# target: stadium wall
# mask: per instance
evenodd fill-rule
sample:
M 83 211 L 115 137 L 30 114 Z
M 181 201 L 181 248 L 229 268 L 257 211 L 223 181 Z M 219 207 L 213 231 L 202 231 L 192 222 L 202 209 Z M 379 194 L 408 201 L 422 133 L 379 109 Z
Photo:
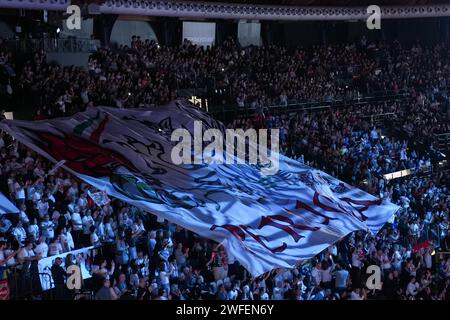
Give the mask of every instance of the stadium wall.
M 133 35 L 139 36 L 143 39 L 146 39 L 158 41 L 158 39 L 151 25 L 146 21 L 139 21 L 123 20 L 119 18 L 115 22 L 111 32 L 110 40 L 111 44 L 126 45 L 130 45 L 130 40 Z

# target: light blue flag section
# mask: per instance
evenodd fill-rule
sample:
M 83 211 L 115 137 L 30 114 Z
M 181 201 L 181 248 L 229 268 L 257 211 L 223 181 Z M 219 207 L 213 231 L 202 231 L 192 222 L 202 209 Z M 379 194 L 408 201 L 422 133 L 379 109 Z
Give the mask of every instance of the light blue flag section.
M 8 213 L 18 213 L 19 211 L 19 209 L 5 196 L 1 193 L 0 194 L 0 215 L 2 215 Z

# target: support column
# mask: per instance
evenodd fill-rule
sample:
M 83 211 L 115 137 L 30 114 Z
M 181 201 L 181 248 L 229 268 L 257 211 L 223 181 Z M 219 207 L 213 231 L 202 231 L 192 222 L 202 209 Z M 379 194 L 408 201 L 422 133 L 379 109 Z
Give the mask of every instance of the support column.
M 215 44 L 217 45 L 221 45 L 226 39 L 231 37 L 233 40 L 237 41 L 238 27 L 238 22 L 235 21 L 219 20 L 217 21 L 216 22 L 216 31 Z
M 94 25 L 93 30 L 94 36 L 96 39 L 100 39 L 101 43 L 101 45 L 105 47 L 109 47 L 111 34 L 114 24 L 118 17 L 118 15 L 97 15 L 99 16 L 94 16 Z
M 283 24 L 277 21 L 261 21 L 261 36 L 262 42 L 264 46 L 277 45 L 283 45 Z
M 162 30 L 161 34 L 162 34 L 161 40 L 162 44 L 166 45 L 167 46 L 179 46 L 181 43 L 183 39 L 182 38 L 182 21 L 181 21 L 177 18 L 164 18 L 162 21 Z
M 163 26 L 161 21 L 149 21 L 149 23 L 153 30 L 156 36 L 157 40 L 160 45 L 165 45 L 164 40 L 165 40 L 163 34 Z

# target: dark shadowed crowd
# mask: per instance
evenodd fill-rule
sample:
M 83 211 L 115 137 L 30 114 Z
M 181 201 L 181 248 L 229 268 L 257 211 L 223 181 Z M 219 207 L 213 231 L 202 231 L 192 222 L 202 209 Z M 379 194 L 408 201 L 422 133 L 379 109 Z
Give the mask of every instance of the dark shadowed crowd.
M 233 39 L 226 40 L 222 45 L 204 48 L 186 41 L 178 47 L 161 46 L 154 41 L 133 37 L 130 45 L 112 49 L 100 48 L 90 56 L 86 67 L 64 66 L 47 62 L 46 55 L 42 50 L 24 55 L 13 55 L 5 46 L 0 44 L 0 65 L 7 66 L 0 79 L 3 108 L 14 107 L 21 109 L 24 104 L 33 111 L 37 119 L 69 115 L 83 109 L 89 105 L 104 105 L 122 108 L 165 104 L 178 96 L 180 89 L 194 88 L 206 90 L 210 103 L 235 105 L 241 107 L 262 108 L 278 105 L 321 101 L 328 102 L 384 93 L 417 92 L 422 89 L 431 92 L 432 102 L 437 101 L 439 90 L 447 88 L 450 79 L 449 48 L 444 44 L 431 47 L 424 47 L 418 44 L 404 48 L 398 41 L 391 44 L 362 41 L 352 44 L 314 46 L 310 48 L 301 47 L 289 49 L 280 46 L 252 47 L 241 48 Z

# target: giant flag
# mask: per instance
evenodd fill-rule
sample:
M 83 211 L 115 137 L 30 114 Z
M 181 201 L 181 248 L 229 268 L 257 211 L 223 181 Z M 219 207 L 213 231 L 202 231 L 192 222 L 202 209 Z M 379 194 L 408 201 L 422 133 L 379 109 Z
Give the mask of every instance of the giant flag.
M 171 160 L 171 151 L 176 142 L 171 142 L 171 133 L 179 127 L 194 132 L 194 121 L 202 121 L 204 129 L 215 128 L 224 131 L 224 126 L 202 111 L 182 101 L 174 101 L 168 105 L 147 109 L 121 109 L 106 107 L 92 107 L 69 118 L 35 121 L 2 120 L 0 126 L 21 142 L 55 163 L 63 161 L 62 167 L 86 182 L 109 195 L 120 199 L 220 243 L 248 270 L 255 276 L 279 267 L 292 267 L 300 262 L 310 258 L 353 231 L 362 229 L 375 234 L 399 208 L 332 177 L 325 173 L 280 155 L 280 170 L 274 175 L 262 175 L 259 165 L 243 164 L 209 164 L 175 165 Z
M 20 211 L 11 201 L 10 202 L 6 196 L 5 196 L 0 192 L 0 216 L 7 213 L 17 213 Z

